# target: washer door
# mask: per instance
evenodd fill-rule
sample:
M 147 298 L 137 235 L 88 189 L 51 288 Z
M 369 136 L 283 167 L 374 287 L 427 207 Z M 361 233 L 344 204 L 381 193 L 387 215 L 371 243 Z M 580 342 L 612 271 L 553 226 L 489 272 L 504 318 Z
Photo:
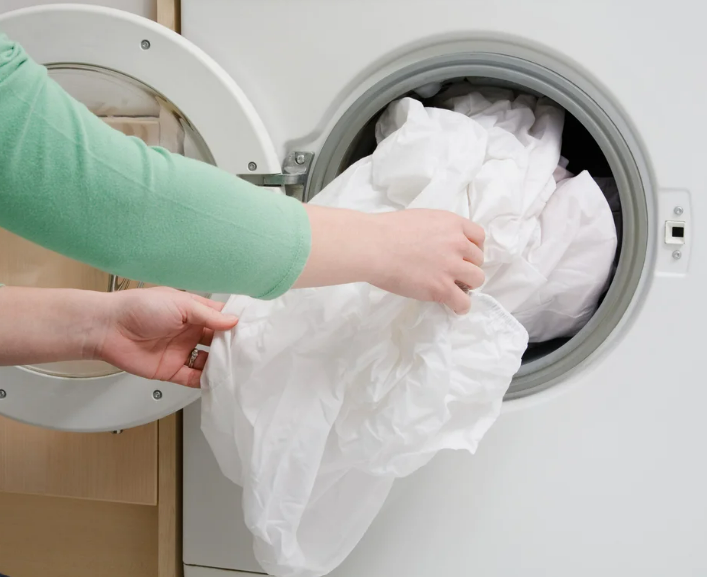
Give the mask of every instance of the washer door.
M 210 163 L 236 174 L 252 173 L 253 162 L 259 173 L 279 173 L 280 165 L 272 143 L 254 109 L 240 88 L 212 59 L 181 36 L 149 20 L 117 10 L 79 5 L 54 5 L 20 10 L 0 16 L 0 30 L 22 45 L 32 58 L 48 67 L 50 76 L 112 127 L 156 145 Z M 137 426 L 167 416 L 199 398 L 199 391 L 161 382 L 153 382 L 138 378 L 99 362 L 83 361 L 32 366 L 0 368 L 0 414 L 17 420 L 58 430 L 92 432 L 116 430 Z M 102 272 L 64 258 L 3 232 L 0 255 L 6 262 L 0 269 L 11 278 L 1 278 L 6 284 L 103 289 L 128 288 L 134 281 L 118 280 Z

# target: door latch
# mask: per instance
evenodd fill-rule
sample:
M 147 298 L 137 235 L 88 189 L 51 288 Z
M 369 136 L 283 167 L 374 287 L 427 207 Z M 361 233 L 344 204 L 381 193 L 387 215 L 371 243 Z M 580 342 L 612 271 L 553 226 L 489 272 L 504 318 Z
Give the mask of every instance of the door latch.
M 258 186 L 267 187 L 284 187 L 287 195 L 297 197 L 303 196 L 303 192 L 307 185 L 311 166 L 314 158 L 314 153 L 308 152 L 293 152 L 287 155 L 283 163 L 283 169 L 281 173 L 275 174 L 242 174 L 238 175 L 240 178 Z

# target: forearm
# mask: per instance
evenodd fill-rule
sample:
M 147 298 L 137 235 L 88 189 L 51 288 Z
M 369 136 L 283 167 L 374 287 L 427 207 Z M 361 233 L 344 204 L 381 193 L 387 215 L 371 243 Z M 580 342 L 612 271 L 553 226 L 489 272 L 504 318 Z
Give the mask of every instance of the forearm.
M 310 249 L 309 221 L 301 204 L 278 193 L 258 188 L 214 167 L 146 145 L 107 126 L 48 77 L 45 69 L 28 58 L 20 47 L 0 37 L 0 226 L 47 248 L 111 273 L 137 280 L 200 291 L 245 294 L 269 299 L 287 291 L 303 269 Z
M 381 254 L 384 250 L 381 226 L 377 216 L 351 210 L 337 209 L 308 205 L 306 208 L 310 223 L 311 235 L 311 251 L 307 264 L 295 284 L 296 288 L 324 286 L 357 282 L 375 282 L 380 266 Z
M 0 366 L 88 359 L 94 355 L 101 316 L 105 310 L 104 301 L 109 295 L 87 291 L 64 289 L 42 289 L 11 287 L 0 287 Z

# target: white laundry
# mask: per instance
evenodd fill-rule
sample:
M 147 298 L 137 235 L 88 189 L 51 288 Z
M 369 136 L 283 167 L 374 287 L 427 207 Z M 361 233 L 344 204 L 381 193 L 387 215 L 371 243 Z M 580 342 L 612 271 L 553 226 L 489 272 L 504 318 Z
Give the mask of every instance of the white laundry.
M 444 106 L 474 119 L 488 131 L 489 142 L 483 166 L 471 183 L 469 199 L 472 219 L 485 228 L 487 235 L 485 248 L 487 281 L 482 291 L 493 296 L 526 327 L 531 342 L 541 342 L 555 338 L 572 336 L 582 328 L 593 314 L 610 277 L 617 244 L 617 236 L 611 209 L 602 191 L 586 171 L 574 177 L 565 169 L 567 161 L 560 156 L 564 111 L 548 100 L 526 95 L 515 97 L 510 90 L 493 88 L 481 90 L 460 86 L 455 91 L 475 91 L 445 100 Z
M 588 175 L 571 178 L 558 166 L 563 113 L 548 102 L 522 97 L 512 100 L 494 92 L 497 98 L 471 94 L 450 104 L 474 119 L 447 110 L 426 108 L 409 98 L 392 104 L 376 126 L 380 144 L 373 154 L 352 166 L 313 200 L 316 204 L 379 212 L 415 207 L 447 209 L 476 220 L 487 229 L 487 285 L 473 296 L 472 312 L 460 318 L 440 305 L 409 300 L 364 284 L 291 291 L 275 301 L 264 302 L 240 296 L 230 298 L 224 310 L 241 318 L 235 330 L 216 335 L 203 377 L 202 428 L 225 475 L 242 487 L 245 522 L 253 534 L 256 557 L 266 571 L 280 577 L 316 577 L 329 573 L 351 552 L 379 511 L 395 478 L 411 474 L 444 448 L 473 451 L 498 416 L 503 398 L 528 343 L 528 331 L 505 309 L 510 309 L 539 335 L 576 330 L 579 319 L 594 307 L 588 296 L 600 292 L 607 279 L 580 266 L 585 252 L 591 255 L 595 244 L 605 244 L 609 272 L 613 255 L 606 227 L 613 224 L 606 200 Z M 576 304 L 561 292 L 574 281 Z M 596 215 L 607 214 L 608 223 Z

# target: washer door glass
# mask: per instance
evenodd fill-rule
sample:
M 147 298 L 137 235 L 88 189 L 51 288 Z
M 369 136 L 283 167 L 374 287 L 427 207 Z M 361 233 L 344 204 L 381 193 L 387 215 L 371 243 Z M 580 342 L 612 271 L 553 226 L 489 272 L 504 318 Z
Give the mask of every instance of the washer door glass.
M 170 151 L 213 164 L 214 160 L 204 140 L 186 118 L 169 100 L 141 82 L 118 72 L 85 65 L 62 64 L 48 66 L 51 78 L 110 126 L 130 136 L 139 138 L 149 145 L 162 147 Z M 52 288 L 70 288 L 100 291 L 126 290 L 143 286 L 141 279 L 123 279 L 62 256 L 0 229 L 0 279 L 7 285 Z M 118 373 L 118 369 L 100 361 L 72 361 L 29 366 L 28 369 L 53 376 L 81 378 L 100 377 Z M 131 230 L 124 230 L 126 237 L 131 234 Z

